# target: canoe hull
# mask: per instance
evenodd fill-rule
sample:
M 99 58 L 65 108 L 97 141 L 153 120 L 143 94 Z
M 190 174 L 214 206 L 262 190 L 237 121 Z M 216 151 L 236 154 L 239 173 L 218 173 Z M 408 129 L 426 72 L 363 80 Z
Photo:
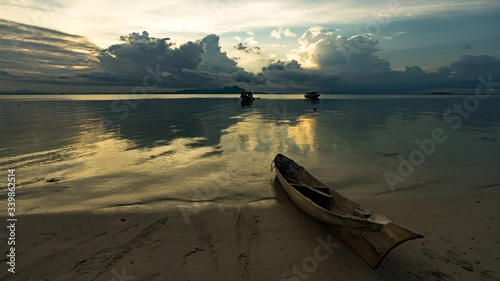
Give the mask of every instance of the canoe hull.
M 305 196 L 295 188 L 278 168 L 276 168 L 277 177 L 280 184 L 293 202 L 303 211 L 315 219 L 323 223 L 325 227 L 368 265 L 373 269 L 377 269 L 389 252 L 399 245 L 412 239 L 423 238 L 423 236 L 403 226 L 397 224 L 393 222 L 381 215 L 371 214 L 375 216 L 377 223 L 355 219 L 348 215 L 337 214 L 318 205 L 309 198 Z M 317 184 L 322 188 L 325 186 L 290 159 L 285 156 L 278 154 L 275 159 L 275 164 L 278 158 L 281 161 L 285 159 L 290 161 L 297 165 L 293 170 L 301 174 L 298 178 L 310 182 Z M 332 190 L 328 192 L 333 197 L 332 202 L 347 207 L 346 210 L 353 206 L 365 210 L 363 207 Z
M 383 261 L 386 256 L 396 247 L 403 243 L 414 239 L 423 238 L 423 236 L 413 231 L 395 223 L 391 222 L 383 226 L 380 231 L 376 232 L 358 230 L 345 227 L 337 227 L 330 225 L 326 226 L 335 236 L 355 254 L 359 257 L 372 269 L 377 269 Z

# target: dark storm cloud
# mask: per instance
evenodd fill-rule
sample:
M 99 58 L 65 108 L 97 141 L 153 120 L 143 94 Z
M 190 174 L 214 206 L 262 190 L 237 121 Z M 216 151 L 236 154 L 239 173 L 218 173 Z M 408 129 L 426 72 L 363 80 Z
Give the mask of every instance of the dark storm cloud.
M 427 72 L 417 66 L 406 67 L 404 71 L 396 71 L 388 69 L 384 72 L 366 74 L 369 70 L 357 73 L 341 71 L 337 74 L 319 69 L 305 69 L 296 61 L 286 62 L 278 61 L 270 64 L 262 69 L 262 73 L 268 80 L 270 84 L 282 85 L 281 89 L 297 89 L 290 91 L 305 90 L 312 87 L 327 93 L 401 93 L 413 91 L 423 91 L 440 88 L 474 88 L 477 84 L 478 75 L 485 77 L 492 73 L 495 81 L 500 80 L 498 68 L 499 60 L 490 56 L 477 56 L 469 57 L 465 56 L 448 67 L 443 67 L 433 72 Z M 369 65 L 371 60 L 367 60 L 364 65 Z M 379 64 L 378 59 L 371 63 Z M 482 68 L 480 67 L 489 65 L 489 67 Z
M 500 80 L 500 60 L 494 57 L 485 55 L 477 56 L 466 55 L 462 57 L 457 61 L 451 64 L 451 68 L 453 69 L 454 73 L 453 77 L 458 80 L 466 81 L 471 80 L 477 80 L 478 75 L 487 76 L 490 74 L 492 74 L 496 81 Z
M 499 78 L 500 60 L 494 57 L 485 55 L 479 56 L 465 56 L 448 66 L 440 68 L 436 71 L 425 71 L 418 66 L 407 66 L 404 71 L 392 70 L 388 61 L 376 56 L 379 50 L 378 41 L 365 36 L 355 36 L 348 38 L 335 34 L 333 30 L 309 29 L 299 40 L 301 47 L 292 54 L 301 61 L 309 62 L 313 67 L 306 68 L 294 60 L 287 63 L 279 61 L 262 68 L 262 72 L 269 81 L 277 85 L 286 83 L 290 84 L 297 83 L 296 88 L 305 85 L 315 85 L 317 89 L 332 93 L 369 93 L 373 92 L 388 93 L 399 93 L 440 88 L 472 88 L 476 86 L 479 74 L 486 78 L 489 74 Z M 472 81 L 475 85 L 464 85 Z
M 95 53 L 98 47 L 84 37 L 72 35 L 57 31 L 0 19 L 0 31 L 2 35 L 0 42 L 0 69 L 4 69 L 10 75 L 2 75 L 3 79 L 9 81 L 26 82 L 59 83 L 58 75 L 73 75 L 87 71 L 97 62 L 91 53 Z
M 271 84 L 279 85 L 277 90 L 281 92 L 282 91 L 288 92 L 305 91 L 310 90 L 312 86 L 316 90 L 322 90 L 335 91 L 337 82 L 339 78 L 335 75 L 331 74 L 327 74 L 319 70 L 309 69 L 304 69 L 297 61 L 293 60 L 289 62 L 278 61 L 270 64 L 262 69 L 262 74 L 268 79 Z
M 74 85 L 129 86 L 142 86 L 145 77 L 153 75 L 157 79 L 152 81 L 161 81 L 157 87 L 181 88 L 186 87 L 218 87 L 239 82 L 245 84 L 265 84 L 263 76 L 249 73 L 237 66 L 236 61 L 228 57 L 226 53 L 221 51 L 218 36 L 209 35 L 202 39 L 177 46 L 167 38 L 151 38 L 147 32 L 135 33 L 119 37 L 122 42 L 101 50 L 85 38 L 48 29 L 18 23 L 10 21 L 0 20 L 0 29 L 4 35 L 0 43 L 0 76 L 2 80 L 13 82 L 31 82 L 39 84 Z
M 12 76 L 6 71 L 0 71 L 0 78 L 2 76 L 7 77 L 8 76 Z
M 133 33 L 120 38 L 122 43 L 111 46 L 100 53 L 98 57 L 103 72 L 90 75 L 86 77 L 100 82 L 107 78 L 110 82 L 119 82 L 123 84 L 140 84 L 146 76 L 151 75 L 151 69 L 156 72 L 161 81 L 159 86 L 166 87 L 218 87 L 237 82 L 241 82 L 249 84 L 262 84 L 264 79 L 260 76 L 249 73 L 238 67 L 236 61 L 228 57 L 226 53 L 221 51 L 219 42 L 220 38 L 216 35 L 209 35 L 202 39 L 194 42 L 188 42 L 175 48 L 174 44 L 169 42 L 170 38 L 151 38 L 147 32 L 140 33 Z
M 418 66 L 408 66 L 403 70 L 393 70 L 388 61 L 379 57 L 379 42 L 366 36 L 342 37 L 333 31 L 314 28 L 306 31 L 299 40 L 300 47 L 290 53 L 291 61 L 272 61 L 258 73 L 251 73 L 238 66 L 236 58 L 231 58 L 221 50 L 219 36 L 212 34 L 198 40 L 177 45 L 168 38 L 152 38 L 147 32 L 133 33 L 120 37 L 121 42 L 101 50 L 86 38 L 61 32 L 0 19 L 0 29 L 2 36 L 0 43 L 0 80 L 3 85 L 20 82 L 40 85 L 83 86 L 131 86 L 142 86 L 147 82 L 149 92 L 159 88 L 211 88 L 237 84 L 242 87 L 252 89 L 293 92 L 315 90 L 332 93 L 391 93 L 412 92 L 443 88 L 459 88 L 474 89 L 479 75 L 486 77 L 492 74 L 493 80 L 500 81 L 500 60 L 496 57 L 485 55 L 466 55 L 448 66 L 444 66 L 434 71 L 427 71 Z M 243 52 L 260 54 L 262 50 L 258 47 L 240 43 L 233 48 Z

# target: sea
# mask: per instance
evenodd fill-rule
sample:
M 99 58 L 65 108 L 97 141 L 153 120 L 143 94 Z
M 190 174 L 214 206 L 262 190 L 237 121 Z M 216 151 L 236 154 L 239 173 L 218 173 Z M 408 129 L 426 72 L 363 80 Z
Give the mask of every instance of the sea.
M 241 204 L 258 201 L 272 202 L 274 198 L 272 160 L 278 152 L 290 157 L 331 188 L 353 199 L 375 197 L 425 197 L 500 188 L 500 96 L 485 97 L 445 95 L 322 95 L 319 101 L 305 100 L 302 95 L 260 95 L 252 104 L 242 104 L 237 95 L 66 95 L 0 95 L 0 171 L 6 187 L 8 170 L 15 169 L 17 189 L 16 198 L 19 213 L 32 214 L 79 211 L 100 211 L 137 206 L 152 210 L 160 207 L 190 204 Z

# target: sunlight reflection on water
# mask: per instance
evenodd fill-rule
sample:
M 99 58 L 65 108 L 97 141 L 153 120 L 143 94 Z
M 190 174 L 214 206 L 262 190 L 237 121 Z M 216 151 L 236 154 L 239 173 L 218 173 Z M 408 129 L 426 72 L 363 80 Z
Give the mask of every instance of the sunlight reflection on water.
M 197 200 L 194 192 L 208 187 L 218 192 L 208 192 L 203 199 L 230 203 L 245 202 L 274 196 L 269 181 L 274 177 L 269 166 L 276 153 L 286 154 L 305 167 L 321 181 L 351 197 L 368 196 L 387 191 L 388 187 L 383 176 L 384 171 L 397 169 L 399 153 L 405 157 L 416 147 L 413 140 L 428 138 L 435 127 L 446 128 L 449 138 L 400 188 L 423 187 L 419 193 L 427 195 L 448 190 L 469 189 L 500 182 L 498 155 L 500 143 L 498 106 L 500 99 L 491 97 L 459 130 L 453 131 L 442 119 L 442 113 L 463 98 L 393 98 L 381 97 L 329 98 L 313 103 L 298 99 L 264 99 L 255 101 L 252 105 L 241 105 L 238 99 L 224 97 L 143 99 L 122 121 L 121 114 L 111 111 L 109 96 L 79 96 L 53 99 L 2 98 L 0 106 L 1 128 L 10 134 L 0 136 L 0 169 L 16 167 L 20 184 L 19 192 L 23 198 L 25 212 L 43 212 L 101 208 L 136 204 L 149 205 Z M 45 181 L 52 178 L 61 179 L 54 184 Z M 111 120 L 111 126 L 104 126 L 103 120 Z

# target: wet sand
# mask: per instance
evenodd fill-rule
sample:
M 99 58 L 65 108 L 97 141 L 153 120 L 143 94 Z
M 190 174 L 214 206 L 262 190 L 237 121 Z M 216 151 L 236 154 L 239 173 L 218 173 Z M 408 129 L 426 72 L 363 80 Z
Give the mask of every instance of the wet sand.
M 17 230 L 17 253 L 16 274 L 7 273 L 6 258 L 2 259 L 0 280 L 295 280 L 500 280 L 500 214 L 498 210 L 500 191 L 495 188 L 425 198 L 399 195 L 410 191 L 392 193 L 356 200 L 361 204 L 423 234 L 425 238 L 407 242 L 390 253 L 378 270 L 372 270 L 334 238 L 330 238 L 327 230 L 296 207 L 276 184 L 276 198 L 242 205 L 212 204 L 187 204 L 183 207 L 147 208 L 141 205 L 81 212 L 19 216 Z M 5 253 L 7 245 L 2 237 L 1 250 Z

